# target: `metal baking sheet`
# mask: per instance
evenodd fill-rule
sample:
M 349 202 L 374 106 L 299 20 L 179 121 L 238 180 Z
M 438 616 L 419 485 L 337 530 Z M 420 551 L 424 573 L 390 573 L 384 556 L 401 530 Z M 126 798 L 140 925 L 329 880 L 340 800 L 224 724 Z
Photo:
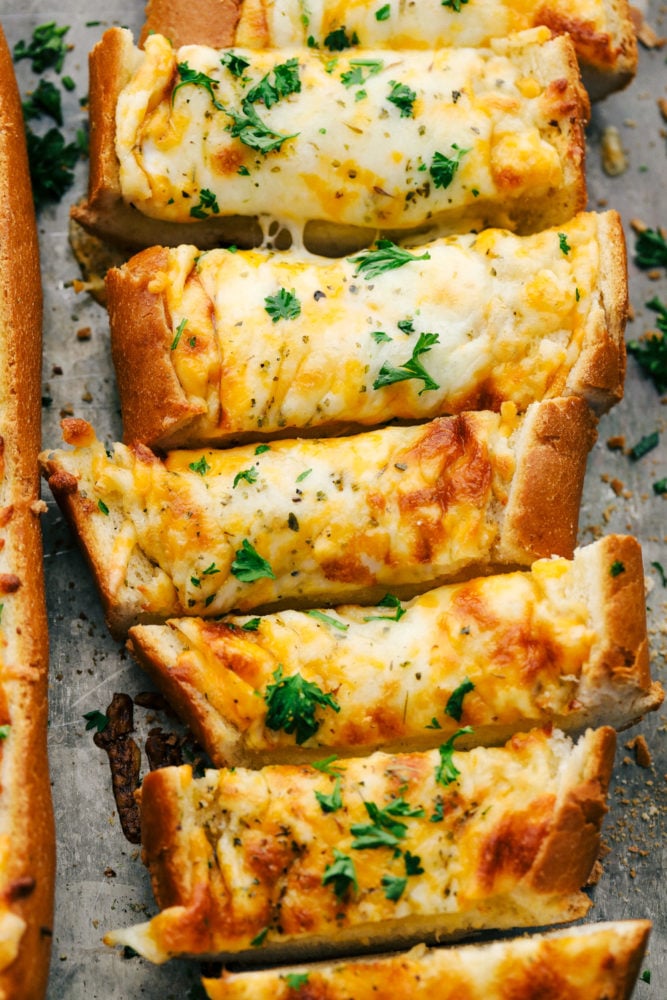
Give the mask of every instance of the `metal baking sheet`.
M 86 730 L 83 713 L 105 709 L 116 690 L 134 695 L 151 686 L 106 630 L 90 575 L 47 490 L 48 511 L 43 522 L 51 644 L 49 745 L 57 831 L 58 863 L 56 915 L 49 1000 L 127 1000 L 140 996 L 150 1000 L 197 997 L 198 964 L 178 961 L 159 968 L 106 948 L 100 939 L 105 930 L 140 920 L 156 911 L 138 849 L 123 838 L 114 804 L 107 759 Z M 667 498 L 654 494 L 652 483 L 667 475 L 667 408 L 630 358 L 625 401 L 600 421 L 599 438 L 590 459 L 580 524 L 582 544 L 607 531 L 632 532 L 643 541 L 654 677 L 665 680 L 667 590 L 652 562 L 667 568 Z M 655 925 L 644 968 L 651 971 L 651 984 L 637 983 L 636 997 L 667 997 L 667 893 L 664 888 L 667 778 L 666 714 L 657 713 L 620 738 L 604 838 L 608 849 L 589 920 L 650 917 Z M 67 241 L 68 207 L 85 189 L 87 164 L 77 166 L 75 185 L 58 206 L 44 209 L 39 216 L 45 306 L 43 392 L 43 441 L 48 448 L 60 444 L 60 416 L 72 413 L 90 420 L 105 441 L 119 438 L 121 427 L 104 310 L 71 284 L 80 275 Z M 623 214 L 630 250 L 635 245 L 630 220 L 667 226 L 667 124 L 662 120 L 656 100 L 667 97 L 667 48 L 641 49 L 639 76 L 629 89 L 594 108 L 589 133 L 588 178 L 591 209 L 615 207 Z M 87 94 L 87 52 L 109 24 L 122 24 L 138 32 L 143 14 L 142 0 L 110 0 L 102 6 L 70 0 L 54 5 L 28 0 L 19 5 L 0 0 L 0 16 L 10 43 L 29 38 L 37 25 L 50 21 L 71 25 L 66 39 L 71 46 L 63 71 L 77 83 L 74 92 L 64 92 L 65 133 L 70 141 L 86 119 L 79 102 Z M 652 328 L 655 316 L 644 305 L 654 294 L 667 302 L 667 270 L 651 276 L 630 264 L 633 316 L 628 335 L 633 338 Z M 609 124 L 618 128 L 629 165 L 622 175 L 610 178 L 601 170 L 600 137 Z M 608 438 L 622 434 L 629 445 L 656 429 L 662 432 L 659 447 L 635 463 L 607 446 Z M 644 733 L 654 761 L 650 769 L 640 768 L 626 742 L 637 733 Z M 643 8 L 658 37 L 667 32 L 667 7 L 654 1 Z M 141 735 L 166 718 L 137 707 L 134 716 Z M 37 79 L 26 60 L 16 66 L 22 93 L 36 87 Z

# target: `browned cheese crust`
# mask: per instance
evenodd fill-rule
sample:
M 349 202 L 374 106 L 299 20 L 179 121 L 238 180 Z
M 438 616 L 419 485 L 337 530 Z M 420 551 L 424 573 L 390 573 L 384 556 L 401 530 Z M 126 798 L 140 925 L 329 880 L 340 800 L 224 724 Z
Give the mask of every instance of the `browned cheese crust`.
M 568 33 L 573 40 L 586 86 L 592 99 L 600 99 L 612 91 L 626 86 L 635 75 L 637 62 L 637 45 L 627 0 L 601 0 L 600 5 L 605 14 L 606 30 L 598 29 L 578 13 L 576 3 L 570 5 L 545 2 L 537 3 L 532 13 L 531 25 L 547 25 L 555 33 Z M 267 15 L 267 0 L 199 0 L 187 3 L 182 0 L 148 0 L 146 7 L 146 20 L 141 33 L 141 45 L 150 32 L 162 33 L 171 39 L 174 45 L 205 44 L 215 47 L 230 47 L 239 43 L 237 32 L 242 18 L 241 39 L 243 45 L 261 47 L 275 46 Z M 362 35 L 360 41 L 363 46 L 367 42 Z
M 614 731 L 590 729 L 574 747 L 559 734 L 538 730 L 512 737 L 505 747 L 453 754 L 453 772 L 444 777 L 440 751 L 337 761 L 341 806 L 324 811 L 315 793 L 333 788 L 333 778 L 308 767 L 281 766 L 255 771 L 210 771 L 194 782 L 189 767 L 160 769 L 145 777 L 141 794 L 143 854 L 161 912 L 148 923 L 106 935 L 107 943 L 129 945 L 158 963 L 175 954 L 238 956 L 251 962 L 331 955 L 455 936 L 469 930 L 566 922 L 586 913 L 589 901 L 580 891 L 596 858 L 615 743 Z M 388 844 L 366 843 L 368 818 L 393 803 L 405 820 Z M 407 877 L 398 896 L 382 889 L 403 871 L 402 851 L 418 857 L 421 870 Z M 349 858 L 354 868 L 337 890 L 327 872 L 334 859 Z
M 48 974 L 52 921 L 54 862 L 54 837 L 46 745 L 48 648 L 38 512 L 39 483 L 37 461 L 40 437 L 41 289 L 37 238 L 20 99 L 6 42 L 0 29 L 0 473 L 0 519 L 3 571 L 0 575 L 0 602 L 3 606 L 0 639 L 0 724 L 10 727 L 0 747 L 0 922 L 0 997 L 12 1000 L 44 996 Z M 26 923 L 18 938 L 18 954 L 14 958 L 5 931 L 15 917 Z
M 224 972 L 220 979 L 207 978 L 203 982 L 210 1000 L 296 1000 L 300 996 L 310 1000 L 391 1000 L 410 997 L 419 1000 L 503 1000 L 613 1000 L 630 1000 L 651 930 L 651 922 L 639 920 L 579 926 L 571 929 L 484 944 L 432 949 L 418 946 L 405 954 L 238 973 Z

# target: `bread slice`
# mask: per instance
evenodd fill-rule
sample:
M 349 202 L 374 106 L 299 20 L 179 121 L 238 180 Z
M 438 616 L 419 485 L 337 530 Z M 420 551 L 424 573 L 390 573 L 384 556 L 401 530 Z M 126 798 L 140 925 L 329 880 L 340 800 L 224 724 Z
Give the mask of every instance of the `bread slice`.
M 440 750 L 394 756 L 381 754 L 323 764 L 326 773 L 311 767 L 277 766 L 255 771 L 240 769 L 208 772 L 194 780 L 189 766 L 156 770 L 145 777 L 141 793 L 143 855 L 161 912 L 149 922 L 106 935 L 106 943 L 129 946 L 156 963 L 181 954 L 265 962 L 280 962 L 391 947 L 488 928 L 535 926 L 564 922 L 585 915 L 591 903 L 580 890 L 596 858 L 615 741 L 613 729 L 589 730 L 574 747 L 564 735 L 537 730 L 514 736 L 505 747 L 453 753 L 451 739 Z
M 343 52 L 328 60 L 315 50 L 238 50 L 233 55 L 248 62 L 246 68 L 224 66 L 225 53 L 201 45 L 174 49 L 161 34 L 147 37 L 144 52 L 136 48 L 128 31 L 112 27 L 92 51 L 90 69 L 91 166 L 88 200 L 73 210 L 73 218 L 98 236 L 130 246 L 195 244 L 204 250 L 225 241 L 248 247 L 261 242 L 263 229 L 277 245 L 285 246 L 303 230 L 307 249 L 335 256 L 371 243 L 378 233 L 408 239 L 444 228 L 450 232 L 496 225 L 527 233 L 565 221 L 586 205 L 583 128 L 589 111 L 571 42 L 565 35 L 551 40 L 549 29 L 541 28 L 491 43 L 490 49 L 441 49 L 434 53 L 365 51 L 364 87 L 354 85 L 356 53 Z M 291 61 L 276 100 L 275 68 Z M 415 97 L 392 104 L 394 84 L 401 85 Z M 292 228 L 281 236 L 275 217 Z M 255 86 L 270 87 L 261 99 Z
M 483 4 L 477 3 L 443 4 L 441 0 L 421 0 L 417 3 L 392 5 L 387 18 L 377 18 L 378 0 L 355 0 L 355 4 L 341 4 L 339 0 L 328 0 L 309 6 L 305 18 L 303 0 L 202 0 L 196 3 L 174 0 L 148 0 L 142 42 L 153 32 L 163 33 L 177 46 L 194 43 L 211 45 L 217 48 L 239 45 L 251 48 L 286 47 L 316 45 L 325 51 L 335 45 L 335 33 L 344 30 L 347 40 L 364 48 L 439 48 L 453 46 L 483 46 L 514 31 L 545 25 L 557 33 L 566 32 L 571 36 L 591 98 L 597 99 L 628 84 L 636 72 L 637 48 L 627 0 L 593 0 L 584 7 L 575 0 L 550 0 L 537 4 L 526 4 L 524 0 L 498 0 Z
M 130 625 L 184 614 L 212 616 L 235 609 L 242 611 L 347 602 L 376 603 L 390 589 L 401 598 L 439 583 L 531 563 L 537 558 L 557 553 L 569 558 L 574 550 L 580 497 L 587 454 L 595 435 L 589 410 L 580 399 L 566 398 L 532 405 L 521 419 L 509 403 L 500 412 L 469 413 L 412 427 L 392 427 L 345 438 L 282 441 L 218 451 L 172 451 L 162 460 L 143 445 L 116 445 L 110 458 L 85 421 L 63 421 L 66 439 L 80 448 L 42 454 L 42 465 L 53 492 L 80 537 L 98 583 L 112 632 L 121 636 Z
M 40 510 L 37 456 L 40 442 L 41 394 L 41 330 L 42 304 L 38 244 L 20 98 L 6 41 L 0 28 L 0 525 L 3 531 L 0 546 L 0 999 L 37 999 L 45 995 L 51 941 L 55 843 L 46 750 L 48 646 L 38 514 Z
M 644 606 L 644 581 L 640 546 L 632 537 L 610 536 L 576 552 L 573 560 L 538 560 L 529 572 L 481 578 L 432 590 L 403 606 L 392 600 L 379 608 L 339 607 L 333 612 L 286 611 L 260 618 L 232 617 L 214 621 L 197 618 L 172 619 L 165 625 L 136 626 L 130 630 L 128 647 L 189 726 L 216 766 L 259 766 L 317 760 L 327 753 L 364 754 L 378 748 L 394 752 L 435 747 L 461 727 L 472 726 L 474 731 L 461 737 L 458 747 L 503 743 L 513 732 L 552 722 L 569 733 L 605 723 L 624 728 L 662 703 L 662 687 L 650 680 Z M 303 689 L 304 706 L 317 710 L 305 730 L 295 726 L 301 716 L 298 710 L 285 719 L 276 715 L 276 706 L 289 690 Z M 333 698 L 336 706 L 317 707 L 322 692 Z
M 368 279 L 360 271 L 368 254 L 340 260 L 306 260 L 289 253 L 213 250 L 202 254 L 193 246 L 148 248 L 106 278 L 113 355 L 120 392 L 125 438 L 168 449 L 300 434 L 333 433 L 396 419 L 421 420 L 472 409 L 496 409 L 510 399 L 523 411 L 532 401 L 562 395 L 581 395 L 598 413 L 606 410 L 622 397 L 625 365 L 623 334 L 628 303 L 623 229 L 617 212 L 583 214 L 555 229 L 524 238 L 499 230 L 448 238 L 420 247 L 417 259 Z M 275 301 L 281 293 L 290 296 L 294 306 L 289 318 L 275 321 Z M 431 382 L 402 370 L 415 351 Z M 419 336 L 429 337 L 427 351 L 419 354 Z
M 224 972 L 219 979 L 207 978 L 202 981 L 209 1000 L 295 1000 L 299 993 L 315 1000 L 393 1000 L 410 997 L 416 1000 L 463 1000 L 505 1000 L 509 997 L 535 1000 L 630 1000 L 652 927 L 648 920 L 629 920 L 579 926 L 558 931 L 483 944 L 431 949 L 418 945 L 408 953 L 247 972 Z

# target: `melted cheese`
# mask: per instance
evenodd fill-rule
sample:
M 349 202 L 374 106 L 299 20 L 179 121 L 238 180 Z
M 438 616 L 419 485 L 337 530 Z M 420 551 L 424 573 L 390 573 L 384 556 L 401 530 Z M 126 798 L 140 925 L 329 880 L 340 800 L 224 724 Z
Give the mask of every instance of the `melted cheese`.
M 364 227 L 411 228 L 433 219 L 481 219 L 491 203 L 508 203 L 497 214 L 511 222 L 511 206 L 526 198 L 548 205 L 550 196 L 572 181 L 570 154 L 559 130 L 552 127 L 564 99 L 559 87 L 551 88 L 540 66 L 567 80 L 571 74 L 562 40 L 549 41 L 548 29 L 537 29 L 488 49 L 443 49 L 434 53 L 365 51 L 364 58 L 373 60 L 382 68 L 363 71 L 363 84 L 346 86 L 343 75 L 354 70 L 354 54 L 322 54 L 311 50 L 239 52 L 250 64 L 238 78 L 220 64 L 221 52 L 202 46 L 184 46 L 175 52 L 160 34 L 147 37 L 144 52 L 135 54 L 138 65 L 117 100 L 116 147 L 123 198 L 147 216 L 177 222 L 193 222 L 192 208 L 207 215 L 276 216 L 301 223 L 313 219 Z M 259 153 L 230 134 L 233 118 L 212 102 L 240 113 L 245 94 L 289 56 L 298 58 L 301 89 L 266 108 L 261 102 L 252 105 L 263 122 L 276 133 L 287 136 L 279 152 Z M 388 100 L 394 81 L 414 90 L 413 114 L 407 114 Z M 439 155 L 459 163 L 450 184 L 440 183 L 430 169 Z M 209 77 L 212 89 L 192 84 L 179 87 L 178 64 Z M 203 206 L 202 192 L 215 196 L 218 210 Z
M 52 454 L 51 459 L 79 480 L 80 513 L 92 538 L 97 538 L 100 570 L 109 593 L 109 576 L 123 584 L 114 596 L 128 596 L 128 582 L 143 595 L 145 611 L 162 614 L 215 614 L 235 608 L 243 610 L 285 599 L 328 600 L 374 587 L 426 584 L 442 575 L 451 576 L 480 561 L 503 558 L 500 512 L 507 500 L 515 465 L 511 441 L 520 428 L 513 406 L 506 404 L 502 413 L 472 413 L 411 428 L 387 428 L 348 438 L 275 442 L 268 446 L 250 446 L 218 451 L 173 451 L 162 461 L 144 447 L 130 448 L 119 444 L 110 458 L 101 445 Z M 270 566 L 273 576 L 245 582 L 232 572 L 234 560 L 248 543 Z M 142 579 L 129 580 L 132 540 L 147 566 Z M 171 604 L 155 603 L 155 588 L 167 594 Z M 109 567 L 110 546 L 115 556 Z
M 191 440 L 214 441 L 238 434 L 276 433 L 285 428 L 312 428 L 347 422 L 374 425 L 394 418 L 421 419 L 468 409 L 497 408 L 509 398 L 523 411 L 535 399 L 562 395 L 585 339 L 605 326 L 600 296 L 600 252 L 595 215 L 583 214 L 558 229 L 522 238 L 500 230 L 447 238 L 420 247 L 416 254 L 430 259 L 412 261 L 369 280 L 356 274 L 356 257 L 335 261 L 306 261 L 291 254 L 213 250 L 201 255 L 193 246 L 171 249 L 165 269 L 156 273 L 148 288 L 164 300 L 160 308 L 171 321 L 165 351 L 190 402 L 206 412 L 185 431 Z M 425 389 L 424 382 L 414 378 L 377 389 L 373 387 L 383 366 L 398 368 L 408 362 L 421 332 L 437 333 L 438 340 L 420 360 L 438 387 Z M 294 293 L 301 310 L 298 316 L 273 322 L 265 303 L 281 289 Z M 133 294 L 132 261 L 119 294 Z M 409 321 L 411 332 L 403 332 L 397 324 Z M 185 322 L 184 334 L 177 338 L 177 329 Z
M 383 754 L 339 762 L 341 808 L 325 813 L 315 793 L 332 794 L 337 779 L 307 767 L 267 767 L 260 771 L 240 769 L 207 772 L 204 778 L 192 780 L 190 767 L 149 774 L 142 791 L 142 824 L 147 831 L 163 814 L 179 818 L 168 834 L 173 857 L 168 894 L 181 905 L 166 909 L 147 924 L 106 937 L 109 943 L 129 944 L 154 961 L 184 952 L 211 954 L 242 951 L 252 946 L 327 936 L 334 940 L 378 925 L 410 920 L 435 921 L 429 926 L 456 927 L 495 926 L 504 906 L 519 923 L 540 922 L 544 907 L 559 900 L 550 878 L 533 880 L 533 866 L 557 821 L 558 807 L 570 793 L 576 795 L 597 736 L 592 730 L 575 748 L 561 735 L 535 731 L 513 738 L 505 747 L 452 754 L 457 776 L 449 783 L 438 782 L 439 751 L 391 756 Z M 394 847 L 355 848 L 353 825 L 370 823 L 366 802 L 382 808 L 401 797 L 418 816 L 395 816 L 406 826 Z M 352 860 L 357 886 L 336 894 L 332 885 L 322 883 L 327 869 L 334 861 L 334 849 Z M 400 899 L 388 899 L 381 879 L 405 877 L 404 850 L 418 857 L 423 872 L 408 876 Z M 147 863 L 160 865 L 166 848 L 163 829 L 154 845 L 150 833 L 145 848 Z M 158 897 L 163 890 L 159 869 L 153 871 Z M 207 920 L 194 920 L 196 907 L 203 906 Z M 577 838 L 575 819 L 570 835 Z
M 482 46 L 497 38 L 544 23 L 567 22 L 575 35 L 604 35 L 613 29 L 605 3 L 600 0 L 550 0 L 546 5 L 530 0 L 462 0 L 459 10 L 443 4 L 442 0 L 392 0 L 388 5 L 375 0 L 245 0 L 237 30 L 237 45 L 284 48 L 290 46 L 307 45 L 309 37 L 324 49 L 327 35 L 344 27 L 349 40 L 356 34 L 360 46 L 368 48 L 439 48 L 453 46 Z M 378 19 L 376 13 L 385 6 L 389 8 L 389 17 Z

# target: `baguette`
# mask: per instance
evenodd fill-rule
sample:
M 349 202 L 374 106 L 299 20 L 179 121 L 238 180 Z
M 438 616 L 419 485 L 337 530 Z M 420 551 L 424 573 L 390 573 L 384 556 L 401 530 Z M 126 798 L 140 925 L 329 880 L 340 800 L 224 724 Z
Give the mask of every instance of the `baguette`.
M 440 240 L 420 248 L 416 260 L 367 279 L 362 272 L 374 254 L 335 261 L 308 261 L 286 254 L 216 250 L 201 255 L 195 247 L 151 248 L 106 275 L 113 356 L 120 393 L 125 438 L 165 449 L 234 443 L 293 434 L 337 433 L 398 418 L 416 421 L 473 409 L 497 409 L 510 399 L 523 411 L 534 400 L 580 394 L 598 414 L 622 398 L 625 363 L 623 333 L 628 305 L 623 229 L 617 212 L 601 214 L 582 214 L 559 228 L 526 238 L 495 230 Z M 383 381 L 382 375 L 400 376 L 421 335 L 439 338 L 421 358 L 431 383 L 404 372 L 402 381 Z M 273 307 L 281 290 L 292 295 L 298 313 L 281 320 Z
M 147 37 L 144 52 L 134 47 L 129 31 L 112 27 L 93 50 L 90 59 L 91 170 L 87 202 L 73 208 L 73 218 L 95 235 L 130 246 L 175 245 L 190 242 L 204 249 L 227 242 L 246 247 L 261 243 L 263 228 L 277 246 L 286 246 L 303 227 L 307 249 L 333 256 L 371 243 L 378 231 L 406 239 L 421 234 L 497 225 L 527 233 L 566 221 L 586 204 L 583 127 L 589 110 L 571 43 L 566 35 L 553 39 L 544 27 L 493 43 L 490 48 L 395 53 L 385 67 L 386 53 L 364 51 L 367 69 L 363 90 L 344 75 L 356 71 L 347 52 L 328 61 L 312 50 L 292 50 L 288 83 L 281 84 L 284 96 L 259 98 L 254 88 L 288 60 L 285 52 L 244 50 L 233 55 L 248 62 L 246 69 L 220 64 L 227 54 L 201 45 L 175 50 L 161 34 Z M 395 82 L 414 89 L 415 99 L 401 109 L 389 100 Z M 322 108 L 336 107 L 336 114 L 322 118 Z M 292 235 L 275 222 L 276 216 L 292 229 Z
M 0 997 L 4 1000 L 37 1000 L 45 994 L 51 942 L 55 843 L 46 750 L 48 648 L 39 523 L 39 477 L 37 459 L 40 438 L 41 342 L 42 300 L 37 236 L 20 99 L 5 38 L 0 28 L 0 522 L 3 530 L 0 551 L 0 904 Z
M 430 591 L 403 607 L 397 603 L 375 609 L 342 606 L 332 614 L 289 611 L 261 618 L 227 618 L 222 621 L 187 618 L 130 629 L 128 648 L 171 702 L 216 766 L 260 767 L 268 764 L 313 761 L 327 753 L 362 754 L 380 748 L 393 753 L 436 747 L 461 727 L 473 726 L 474 732 L 460 737 L 458 748 L 504 743 L 513 732 L 552 722 L 562 731 L 575 732 L 604 723 L 625 728 L 662 703 L 662 687 L 650 679 L 644 605 L 644 581 L 640 546 L 630 537 L 610 536 L 576 552 L 573 560 L 539 560 L 529 572 L 482 578 Z M 295 716 L 281 720 L 274 715 L 278 697 L 300 679 L 335 698 L 337 710 L 320 709 L 306 730 L 294 729 Z
M 575 747 L 564 735 L 537 730 L 513 737 L 504 748 L 452 752 L 452 741 L 424 754 L 384 755 L 338 761 L 334 772 L 291 766 L 213 771 L 193 780 L 190 766 L 163 769 L 146 775 L 141 792 L 142 846 L 160 913 L 147 923 L 106 935 L 107 944 L 129 946 L 155 963 L 182 954 L 266 962 L 281 962 L 414 943 L 417 939 L 456 936 L 478 929 L 563 923 L 586 914 L 591 902 L 580 890 L 596 859 L 615 742 L 613 729 L 588 730 Z
M 388 17 L 377 19 L 377 0 L 357 0 L 353 5 L 334 0 L 309 5 L 305 19 L 302 0 L 199 0 L 182 4 L 179 0 L 148 0 L 141 44 L 155 31 L 169 37 L 174 45 L 205 44 L 215 47 L 280 48 L 315 44 L 325 50 L 336 43 L 325 43 L 330 33 L 344 29 L 347 40 L 366 48 L 415 49 L 489 45 L 492 39 L 544 24 L 555 32 L 570 33 L 590 95 L 595 100 L 627 85 L 636 73 L 637 45 L 627 0 L 592 0 L 583 5 L 573 0 L 552 0 L 530 5 L 521 0 L 485 0 L 446 6 L 439 0 L 422 0 L 392 5 Z
M 210 1000 L 293 1000 L 301 994 L 312 1000 L 397 1000 L 401 998 L 454 1000 L 546 1000 L 630 1000 L 651 929 L 650 921 L 630 920 L 579 926 L 560 931 L 483 944 L 433 949 L 419 945 L 406 954 L 234 973 L 225 971 L 220 979 L 207 978 L 202 981 Z
M 162 460 L 143 445 L 117 445 L 110 458 L 86 421 L 64 420 L 65 438 L 79 448 L 42 454 L 42 465 L 53 493 L 79 535 L 97 581 L 112 632 L 120 637 L 132 625 L 184 614 L 213 616 L 234 609 L 244 611 L 347 601 L 378 602 L 389 588 L 402 598 L 439 583 L 532 563 L 537 558 L 554 554 L 573 556 L 579 505 L 587 454 L 594 438 L 592 417 L 583 401 L 571 397 L 532 405 L 522 419 L 508 403 L 500 415 L 483 410 L 412 427 L 386 428 L 347 438 L 282 441 L 221 451 L 173 451 Z

